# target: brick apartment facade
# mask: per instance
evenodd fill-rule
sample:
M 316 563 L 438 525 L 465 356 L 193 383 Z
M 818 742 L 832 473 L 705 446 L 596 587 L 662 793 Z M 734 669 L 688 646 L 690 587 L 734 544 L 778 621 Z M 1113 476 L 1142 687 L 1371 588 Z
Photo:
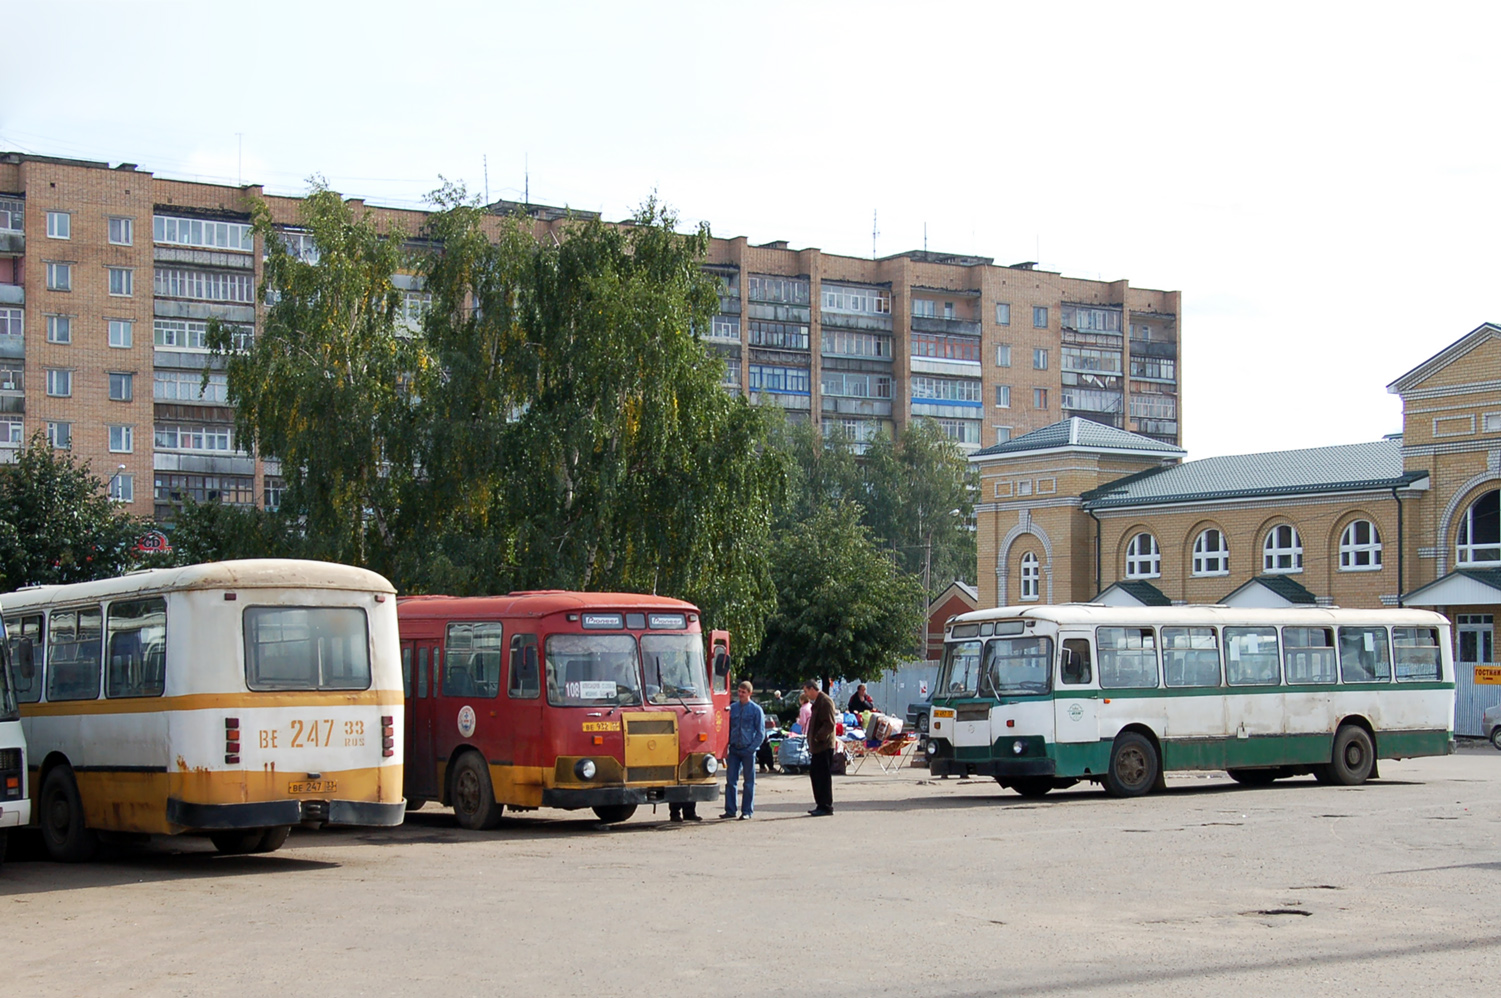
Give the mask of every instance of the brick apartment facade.
M 202 343 L 206 322 L 213 317 L 255 335 L 264 249 L 249 231 L 251 201 L 261 196 L 295 246 L 299 199 L 263 195 L 263 189 L 169 180 L 127 165 L 0 152 L 0 461 L 38 431 L 87 460 L 128 510 L 166 522 L 185 497 L 275 506 L 281 485 L 278 466 L 237 449 L 222 376 Z M 897 432 L 913 417 L 931 416 L 969 452 L 1076 414 L 1173 443 L 1180 439 L 1180 294 L 1060 276 L 1028 265 L 997 266 L 989 259 L 915 251 L 871 261 L 734 239 L 713 239 L 707 268 L 721 280 L 721 310 L 703 339 L 726 359 L 726 387 L 864 443 L 883 430 Z M 559 228 L 568 217 L 561 209 L 497 202 L 495 216 L 527 212 L 539 236 Z M 412 235 L 422 230 L 425 212 L 364 206 L 353 204 Z M 427 300 L 416 277 L 395 275 L 415 324 Z M 211 384 L 199 391 L 207 367 Z

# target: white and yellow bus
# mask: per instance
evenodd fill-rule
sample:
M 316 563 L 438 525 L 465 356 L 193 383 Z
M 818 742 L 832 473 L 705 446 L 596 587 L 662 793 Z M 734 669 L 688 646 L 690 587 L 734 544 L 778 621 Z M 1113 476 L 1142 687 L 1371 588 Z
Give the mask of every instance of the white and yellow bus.
M 31 811 L 27 784 L 25 739 L 18 709 L 8 647 L 4 640 L 3 623 L 0 623 L 0 863 L 4 860 L 9 829 L 28 824 Z
M 35 820 L 52 857 L 75 862 L 91 857 L 100 833 L 151 834 L 206 833 L 222 852 L 268 852 L 280 847 L 293 824 L 397 825 L 404 816 L 401 732 L 403 704 L 395 594 L 390 583 L 376 573 L 340 565 L 293 560 L 248 560 L 144 571 L 109 580 L 25 589 L 0 599 L 17 683 L 16 692 L 27 744 Z
M 932 702 L 928 756 L 933 774 L 985 775 L 1032 798 L 1086 780 L 1099 783 L 1113 796 L 1137 796 L 1161 787 L 1164 770 L 1225 770 L 1241 784 L 1263 785 L 1283 776 L 1313 774 L 1319 781 L 1354 786 L 1377 774 L 1377 760 L 1453 752 L 1454 678 L 1449 622 L 1438 614 L 1420 610 L 1238 609 L 1221 606 L 1130 608 L 1071 604 L 991 609 L 958 615 L 947 624 L 945 651 Z

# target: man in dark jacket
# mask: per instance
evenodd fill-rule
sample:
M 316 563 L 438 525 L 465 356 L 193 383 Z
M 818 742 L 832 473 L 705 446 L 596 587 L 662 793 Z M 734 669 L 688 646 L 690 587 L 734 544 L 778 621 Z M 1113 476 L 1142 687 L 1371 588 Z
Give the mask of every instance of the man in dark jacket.
M 810 698 L 812 710 L 807 738 L 810 755 L 810 778 L 815 805 L 808 813 L 814 816 L 833 815 L 831 767 L 835 749 L 836 707 L 831 698 L 821 691 L 818 681 L 808 680 L 804 688 Z
M 847 708 L 848 712 L 857 714 L 876 710 L 875 703 L 868 693 L 866 683 L 859 683 L 857 689 L 850 697 Z

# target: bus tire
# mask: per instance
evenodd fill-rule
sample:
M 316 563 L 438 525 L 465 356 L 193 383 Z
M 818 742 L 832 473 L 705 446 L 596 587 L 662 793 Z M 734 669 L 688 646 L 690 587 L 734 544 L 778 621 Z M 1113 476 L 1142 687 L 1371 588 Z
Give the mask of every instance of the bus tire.
M 209 837 L 218 852 L 224 855 L 241 855 L 255 852 L 266 830 L 258 828 L 250 829 L 239 829 L 211 832 Z
M 255 853 L 268 853 L 275 852 L 283 846 L 289 837 L 291 826 L 285 825 L 281 826 L 275 826 L 265 829 L 260 836 L 258 841 L 251 851 Z
M 1033 799 L 1039 799 L 1045 796 L 1055 788 L 1053 780 L 1046 777 L 1012 778 L 1009 783 L 1010 788 L 1024 798 Z
M 1281 775 L 1279 769 L 1269 768 L 1240 768 L 1226 770 L 1231 779 L 1241 785 L 1249 787 L 1262 787 L 1269 786 Z
M 1122 798 L 1142 796 L 1149 792 L 1158 782 L 1160 766 L 1156 750 L 1149 739 L 1136 731 L 1126 731 L 1117 736 L 1112 748 L 1108 769 L 1104 778 L 1105 789 L 1109 795 Z
M 92 858 L 98 847 L 98 835 L 86 826 L 81 798 L 71 769 L 66 765 L 60 765 L 49 771 L 43 783 L 38 806 L 40 827 L 45 848 L 54 861 L 72 863 L 85 862 Z
M 414 797 L 408 797 L 406 800 L 406 811 L 410 813 L 416 811 L 421 810 L 428 802 L 426 798 Z
M 495 802 L 489 770 L 481 756 L 475 752 L 466 752 L 459 759 L 454 769 L 452 780 L 451 802 L 458 825 L 469 830 L 487 830 L 495 828 L 502 818 L 504 806 Z
M 637 811 L 637 805 L 631 804 L 624 805 L 613 805 L 595 806 L 593 810 L 601 822 L 608 824 L 620 823 L 629 819 Z
M 1334 739 L 1332 757 L 1327 772 L 1333 784 L 1345 786 L 1354 786 L 1365 782 L 1371 775 L 1374 765 L 1374 745 L 1370 735 L 1365 729 L 1355 724 L 1347 724 L 1340 727 Z

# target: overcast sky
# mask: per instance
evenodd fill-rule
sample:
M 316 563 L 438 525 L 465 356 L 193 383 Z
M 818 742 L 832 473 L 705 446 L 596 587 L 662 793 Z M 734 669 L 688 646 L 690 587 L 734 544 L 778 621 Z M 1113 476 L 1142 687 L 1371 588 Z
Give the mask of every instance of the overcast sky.
M 270 192 L 300 194 L 314 172 L 351 197 L 416 208 L 444 176 L 496 197 L 520 198 L 529 172 L 531 200 L 624 216 L 654 190 L 688 222 L 709 221 L 714 234 L 869 256 L 875 212 L 880 256 L 920 247 L 1041 263 L 1048 270 L 1183 292 L 1183 439 L 1191 457 L 1370 440 L 1400 429 L 1400 405 L 1385 384 L 1486 320 L 1498 320 L 1500 135 L 1492 45 L 1501 21 L 1498 4 L 1362 4 L 648 3 L 130 2 L 0 0 L 8 41 L 0 67 L 0 149 L 136 164 L 165 176 L 264 184 Z

